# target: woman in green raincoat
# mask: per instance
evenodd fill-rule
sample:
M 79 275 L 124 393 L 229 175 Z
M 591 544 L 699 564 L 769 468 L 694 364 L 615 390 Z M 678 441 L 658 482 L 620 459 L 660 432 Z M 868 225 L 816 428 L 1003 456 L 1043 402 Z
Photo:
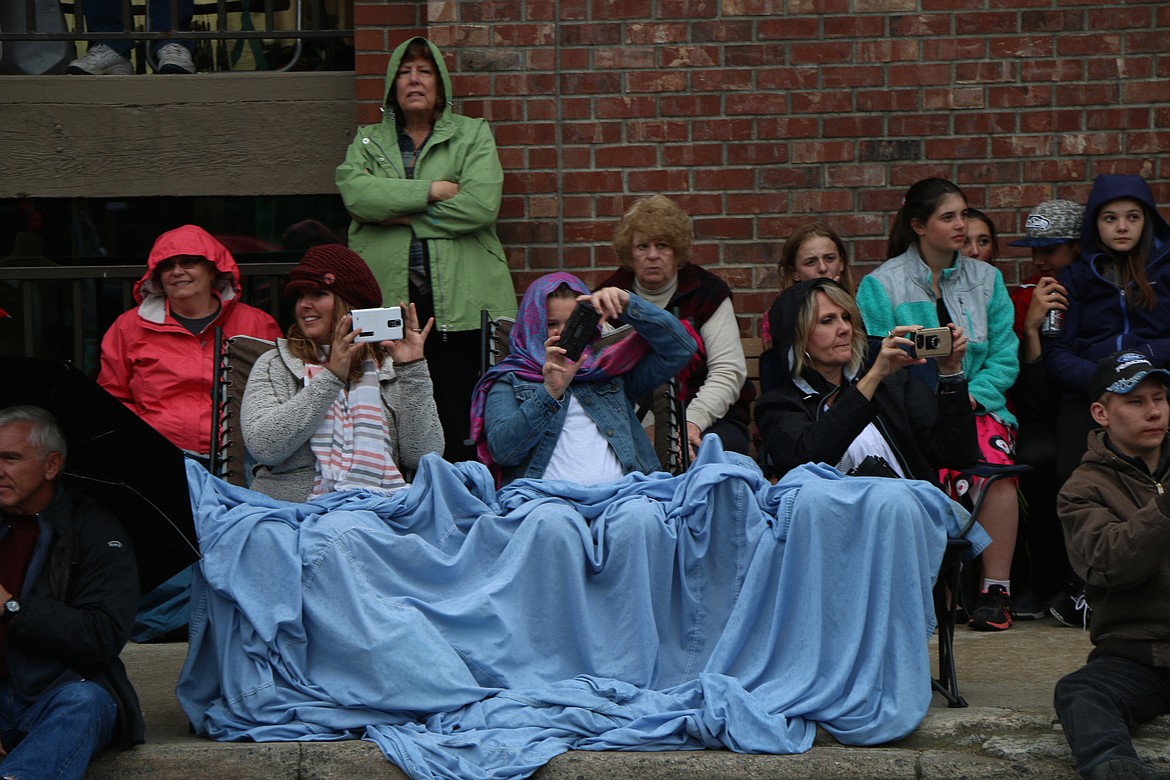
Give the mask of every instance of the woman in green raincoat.
M 369 264 L 383 292 L 386 307 L 408 300 L 416 305 L 421 322 L 434 315 L 435 327 L 427 342 L 426 354 L 446 439 L 446 457 L 450 460 L 473 459 L 473 452 L 467 445 L 471 391 L 478 376 L 480 311 L 485 309 L 494 317 L 515 315 L 516 298 L 507 263 L 494 226 L 501 200 L 503 172 L 487 121 L 455 114 L 451 107 L 452 83 L 439 49 L 425 38 L 415 36 L 393 51 L 387 73 L 383 122 L 360 128 L 337 171 L 336 182 L 350 215 L 349 246 Z

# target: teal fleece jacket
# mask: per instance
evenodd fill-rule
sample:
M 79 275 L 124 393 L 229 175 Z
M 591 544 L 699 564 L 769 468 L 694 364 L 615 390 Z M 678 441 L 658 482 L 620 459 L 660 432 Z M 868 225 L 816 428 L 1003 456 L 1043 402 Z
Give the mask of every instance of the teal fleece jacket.
M 503 172 L 487 121 L 455 114 L 451 108 L 452 83 L 439 48 L 427 41 L 439 70 L 448 103 L 435 122 L 431 136 L 416 160 L 412 179 L 406 179 L 394 114 L 387 102 L 381 124 L 360 127 L 336 173 L 336 184 L 352 220 L 348 246 L 364 258 L 381 286 L 384 305 L 392 306 L 408 299 L 408 265 L 412 233 L 425 242 L 429 258 L 429 272 L 435 308 L 436 328 L 440 331 L 479 330 L 481 308 L 490 311 L 492 317 L 515 316 L 517 301 L 506 258 L 494 227 L 502 196 Z M 459 194 L 445 201 L 427 202 L 432 181 L 451 181 L 459 185 Z M 393 52 L 389 62 L 385 85 L 388 97 L 407 46 L 415 39 L 408 39 Z M 384 225 L 379 222 L 409 214 L 411 225 Z
M 991 413 L 1015 428 L 1016 419 L 1006 406 L 1005 393 L 1014 383 L 1019 371 L 1018 340 L 1013 329 L 1014 309 L 1000 273 L 993 265 L 956 254 L 954 263 L 942 273 L 940 288 L 947 310 L 966 333 L 969 342 L 963 365 L 970 391 L 978 405 L 977 414 Z M 868 333 L 872 336 L 883 336 L 897 325 L 940 326 L 936 299 L 932 289 L 930 269 L 921 258 L 915 245 L 904 253 L 887 261 L 861 280 L 857 294 L 857 302 Z

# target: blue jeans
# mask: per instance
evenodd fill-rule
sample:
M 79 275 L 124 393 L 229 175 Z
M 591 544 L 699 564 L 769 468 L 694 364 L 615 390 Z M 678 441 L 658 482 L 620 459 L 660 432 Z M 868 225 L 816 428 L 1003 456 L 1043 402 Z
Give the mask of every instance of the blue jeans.
M 9 754 L 0 761 L 0 776 L 9 776 L 23 780 L 82 780 L 92 756 L 110 742 L 117 716 L 117 706 L 107 691 L 95 682 L 84 680 L 63 685 L 50 691 L 28 706 L 14 699 L 7 683 L 0 688 L 0 741 Z
M 1121 657 L 1105 655 L 1092 659 L 1083 667 L 1059 680 L 1055 687 L 1054 705 L 1075 760 L 1077 770 L 1084 777 L 1090 777 L 1094 768 L 1108 761 L 1127 761 L 1144 764 L 1132 745 L 1130 729 L 1134 726 L 1170 712 L 1170 669 L 1149 667 Z
M 87 31 L 92 33 L 124 31 L 121 0 L 88 0 L 84 7 Z M 176 24 L 172 25 L 170 16 L 171 0 L 149 0 L 149 30 L 153 32 L 189 29 L 194 7 L 194 0 L 178 0 L 178 19 Z M 128 40 L 94 42 L 104 44 L 123 56 L 128 56 L 133 47 L 133 42 Z M 188 48 L 192 48 L 190 41 L 177 41 Z M 151 49 L 156 49 L 165 42 L 155 42 Z
M 148 642 L 183 627 L 188 624 L 192 568 L 189 566 L 143 596 L 139 603 L 131 638 L 134 642 L 141 643 Z

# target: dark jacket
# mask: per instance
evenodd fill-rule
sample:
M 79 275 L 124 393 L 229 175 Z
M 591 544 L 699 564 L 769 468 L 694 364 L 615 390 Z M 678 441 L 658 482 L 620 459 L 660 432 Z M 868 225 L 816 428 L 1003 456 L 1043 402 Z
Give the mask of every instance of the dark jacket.
M 821 462 L 836 466 L 856 437 L 872 422 L 896 454 L 904 474 L 938 484 L 938 468 L 960 468 L 974 463 L 979 457 L 974 415 L 970 407 L 966 382 L 939 385 L 937 394 L 905 371 L 896 372 L 882 380 L 872 400 L 865 398 L 854 381 L 841 388 L 831 408 L 823 409 L 826 397 L 837 389 L 808 366 L 799 378 L 791 376 L 788 359 L 797 317 L 804 300 L 815 288 L 804 282 L 786 290 L 773 305 L 772 331 L 779 384 L 761 395 L 755 406 L 755 418 L 773 467 L 781 475 L 802 463 Z M 858 375 L 862 376 L 868 366 L 863 366 Z
M 39 514 L 40 532 L 20 596 L 21 612 L 11 622 L 8 636 L 7 659 L 13 692 L 20 700 L 31 702 L 60 685 L 84 679 L 95 681 L 109 692 L 118 707 L 118 719 L 111 744 L 127 748 L 144 740 L 144 722 L 138 699 L 119 656 L 131 632 L 139 598 L 137 567 L 130 538 L 115 517 L 89 498 L 61 485 L 52 504 Z M 7 524 L 0 522 L 0 536 L 8 532 Z
M 1163 445 L 1163 461 L 1155 476 L 1107 447 L 1104 431 L 1096 430 L 1089 435 L 1087 452 L 1058 495 L 1058 510 L 1072 567 L 1086 583 L 1086 597 L 1093 610 L 1090 630 L 1095 654 L 1104 653 L 1123 656 L 1147 665 L 1170 667 L 1170 496 L 1163 488 L 1170 473 Z
M 1064 332 L 1045 345 L 1044 358 L 1049 377 L 1059 387 L 1076 394 L 1087 394 L 1087 383 L 1099 359 L 1120 350 L 1149 345 L 1155 364 L 1170 367 L 1170 293 L 1165 291 L 1170 284 L 1170 227 L 1160 215 L 1147 184 L 1139 175 L 1098 175 L 1089 197 L 1083 221 L 1080 249 L 1084 261 L 1071 264 L 1057 277 L 1069 292 Z M 1150 309 L 1130 300 L 1134 290 L 1122 290 L 1102 273 L 1110 264 L 1109 257 L 1100 246 L 1096 220 L 1098 211 L 1108 202 L 1123 197 L 1137 200 L 1144 204 L 1147 223 L 1151 228 L 1153 241 L 1145 265 L 1146 276 L 1157 297 L 1155 307 Z

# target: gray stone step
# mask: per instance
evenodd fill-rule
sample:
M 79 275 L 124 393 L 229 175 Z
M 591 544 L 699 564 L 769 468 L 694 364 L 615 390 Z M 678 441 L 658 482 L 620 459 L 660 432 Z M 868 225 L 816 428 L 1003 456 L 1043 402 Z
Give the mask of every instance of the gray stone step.
M 568 753 L 553 760 L 534 775 L 541 780 L 708 778 L 715 780 L 745 780 L 803 778 L 855 778 L 933 780 L 1032 778 L 1075 780 L 1068 748 L 1051 707 L 1055 680 L 1082 665 L 1091 646 L 1085 632 L 1048 620 L 1021 623 L 1004 633 L 980 633 L 959 629 L 955 637 L 960 689 L 971 707 L 951 710 L 937 695 L 924 722 L 911 736 L 889 746 L 862 748 L 841 746 L 825 732 L 819 732 L 813 748 L 801 756 L 742 755 L 724 751 L 649 753 Z M 359 741 L 332 743 L 216 743 L 191 734 L 173 691 L 186 651 L 186 644 L 130 645 L 123 654 L 147 716 L 147 743 L 125 752 L 104 751 L 91 765 L 88 780 L 123 780 L 130 777 L 164 780 L 210 776 L 252 780 L 341 780 L 345 778 L 405 778 L 373 744 Z M 1140 754 L 1170 765 L 1170 720 L 1163 718 L 1138 730 L 1135 742 Z

